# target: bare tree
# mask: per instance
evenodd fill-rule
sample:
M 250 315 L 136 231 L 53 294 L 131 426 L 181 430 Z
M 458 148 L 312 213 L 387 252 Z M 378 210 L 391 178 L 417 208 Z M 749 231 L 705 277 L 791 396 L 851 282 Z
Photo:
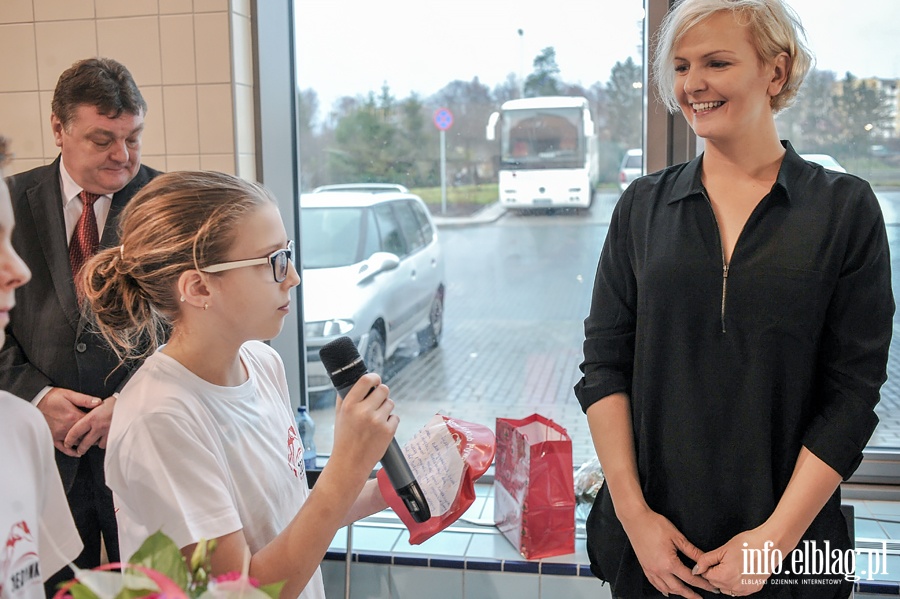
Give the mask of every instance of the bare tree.
M 506 80 L 502 83 L 498 84 L 494 87 L 492 95 L 495 103 L 498 107 L 504 102 L 515 99 L 519 99 L 521 96 L 517 76 L 513 73 L 508 73 Z
M 323 137 L 316 132 L 316 122 L 319 105 L 318 94 L 312 89 L 306 89 L 297 91 L 297 106 L 299 125 L 299 154 L 300 180 L 302 189 L 310 189 L 321 184 L 325 176 L 323 154 L 324 147 L 322 145 Z
M 617 62 L 612 69 L 610 79 L 606 87 L 608 95 L 608 109 L 609 113 L 608 126 L 611 141 L 621 144 L 625 148 L 641 147 L 642 131 L 642 114 L 643 90 L 641 85 L 642 81 L 642 69 L 630 56 L 623 62 Z

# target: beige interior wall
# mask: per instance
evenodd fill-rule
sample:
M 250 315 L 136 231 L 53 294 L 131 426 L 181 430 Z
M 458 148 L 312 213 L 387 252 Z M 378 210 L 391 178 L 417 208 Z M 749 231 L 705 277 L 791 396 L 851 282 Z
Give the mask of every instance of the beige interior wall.
M 49 126 L 51 97 L 59 74 L 77 60 L 95 55 L 113 58 L 128 66 L 149 105 L 143 144 L 143 163 L 162 170 L 204 169 L 222 171 L 255 181 L 256 173 L 250 0 L 1 0 L 0 5 L 0 132 L 11 139 L 15 158 L 6 171 L 8 175 L 53 161 L 58 153 Z

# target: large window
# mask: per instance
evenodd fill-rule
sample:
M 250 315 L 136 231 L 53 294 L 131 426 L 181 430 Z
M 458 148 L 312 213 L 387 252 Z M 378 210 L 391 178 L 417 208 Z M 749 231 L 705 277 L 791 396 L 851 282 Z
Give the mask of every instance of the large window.
M 793 0 L 792 4 L 802 19 L 817 63 L 807 78 L 797 103 L 777 119 L 779 134 L 790 139 L 797 151 L 832 168 L 844 169 L 869 180 L 882 206 L 891 247 L 895 298 L 900 299 L 897 282 L 900 277 L 900 192 L 900 117 L 897 88 L 900 78 L 900 47 L 893 41 L 900 32 L 900 4 L 889 0 L 862 0 L 851 10 L 840 0 Z M 900 451 L 900 337 L 897 333 L 900 315 L 897 315 L 888 368 L 888 380 L 882 389 L 882 399 L 876 411 L 881 421 L 868 445 L 870 449 Z
M 414 333 L 394 347 L 389 340 L 384 372 L 402 421 L 398 437 L 402 444 L 438 410 L 493 427 L 495 417 L 523 417 L 536 411 L 563 424 L 572 436 L 576 466 L 594 454 L 585 419 L 572 392 L 581 358 L 582 322 L 587 315 L 596 264 L 622 178 L 633 176 L 627 150 L 642 149 L 644 114 L 644 1 L 610 2 L 568 0 L 546 3 L 460 1 L 441 11 L 423 11 L 419 2 L 396 0 L 371 3 L 313 0 L 295 3 L 299 85 L 301 184 L 305 191 L 324 184 L 373 182 L 402 184 L 426 201 L 437 223 L 444 270 L 440 344 L 429 350 Z M 779 132 L 799 150 L 820 160 L 835 159 L 842 168 L 870 180 L 884 210 L 896 264 L 900 256 L 900 123 L 897 88 L 900 77 L 900 4 L 892 0 L 858 0 L 849 11 L 844 0 L 794 0 L 792 4 L 805 24 L 817 62 L 795 106 L 778 117 Z M 596 152 L 596 191 L 590 208 L 498 209 L 501 138 L 489 139 L 486 129 L 503 102 L 517 98 L 553 95 L 586 97 L 593 121 Z M 900 448 L 900 371 L 885 384 L 873 447 Z M 319 451 L 330 451 L 334 407 L 328 392 L 311 395 Z M 452 114 L 452 124 L 442 137 L 433 117 L 442 107 Z M 892 352 L 890 371 L 900 367 L 898 350 Z M 651 117 L 663 110 L 647 101 Z

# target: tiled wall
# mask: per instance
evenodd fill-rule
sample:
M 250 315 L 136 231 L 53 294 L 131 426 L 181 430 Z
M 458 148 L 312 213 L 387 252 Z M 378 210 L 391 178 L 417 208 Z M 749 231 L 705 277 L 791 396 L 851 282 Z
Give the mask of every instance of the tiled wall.
M 249 0 L 1 0 L 0 5 L 0 132 L 11 139 L 16 158 L 7 170 L 7 175 L 51 162 L 58 154 L 49 126 L 51 96 L 59 74 L 77 60 L 92 56 L 106 56 L 120 61 L 130 69 L 148 104 L 143 149 L 143 163 L 162 170 L 207 169 L 236 174 L 251 180 L 256 179 L 251 18 Z
M 448 568 L 392 565 L 376 563 L 353 562 L 350 572 L 350 598 L 358 599 L 462 599 L 611 599 L 609 586 L 591 576 L 571 576 Z M 322 565 L 327 597 L 345 597 L 345 564 L 339 561 L 325 560 Z
M 610 587 L 590 573 L 584 534 L 576 535 L 574 553 L 533 560 L 525 560 L 494 525 L 494 485 L 480 483 L 475 485 L 476 498 L 463 516 L 448 528 L 419 544 L 411 545 L 409 533 L 392 511 L 386 510 L 355 524 L 349 534 L 346 527 L 337 532 L 322 564 L 322 569 L 327 597 L 344 597 L 346 588 L 347 546 L 351 545 L 350 597 L 354 599 L 510 599 L 611 599 Z

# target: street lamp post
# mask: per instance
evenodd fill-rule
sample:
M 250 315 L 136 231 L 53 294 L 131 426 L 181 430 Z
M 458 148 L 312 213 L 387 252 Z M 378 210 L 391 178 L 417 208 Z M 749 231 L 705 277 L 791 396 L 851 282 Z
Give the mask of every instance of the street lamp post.
M 520 61 L 519 76 L 520 97 L 524 98 L 525 71 L 524 34 L 524 30 L 520 27 L 517 31 L 519 38 Z

